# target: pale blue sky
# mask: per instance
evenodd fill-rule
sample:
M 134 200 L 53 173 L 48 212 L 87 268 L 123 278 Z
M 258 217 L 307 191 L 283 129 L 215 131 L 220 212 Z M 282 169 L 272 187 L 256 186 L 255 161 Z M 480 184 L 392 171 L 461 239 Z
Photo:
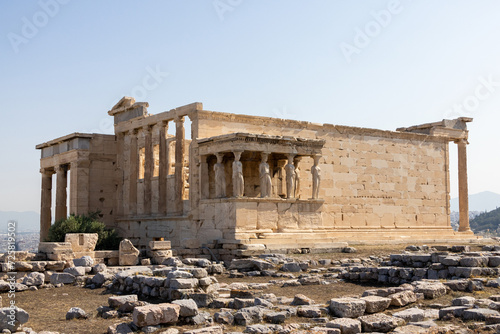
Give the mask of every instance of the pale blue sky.
M 124 95 L 134 95 L 150 103 L 150 112 L 156 113 L 196 101 L 204 103 L 205 109 L 237 113 L 280 117 L 319 122 L 394 130 L 399 127 L 464 116 L 472 116 L 469 151 L 469 180 L 470 194 L 487 190 L 500 193 L 498 135 L 500 100 L 500 1 L 367 1 L 219 0 L 177 1 L 82 1 L 72 0 L 10 1 L 0 0 L 0 90 L 2 98 L 2 117 L 0 125 L 0 182 L 3 190 L 0 194 L 0 210 L 39 211 L 40 184 L 39 152 L 33 148 L 36 144 L 73 132 L 111 132 L 110 119 L 106 112 Z M 456 156 L 454 144 L 451 157 L 453 198 L 456 194 Z M 453 105 L 464 105 L 463 111 L 452 111 Z M 148 76 L 151 71 L 159 71 L 156 80 Z M 346 56 L 346 49 L 357 51 Z

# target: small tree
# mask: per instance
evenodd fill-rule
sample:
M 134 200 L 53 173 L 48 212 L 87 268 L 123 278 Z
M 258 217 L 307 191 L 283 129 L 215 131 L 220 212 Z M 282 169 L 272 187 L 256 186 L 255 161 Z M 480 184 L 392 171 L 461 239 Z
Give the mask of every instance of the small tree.
M 99 221 L 99 212 L 92 212 L 87 215 L 76 215 L 72 214 L 65 219 L 57 221 L 50 227 L 46 241 L 51 242 L 64 242 L 66 233 L 98 233 L 98 239 L 95 250 L 118 250 L 121 239 L 115 230 L 106 227 L 105 224 Z

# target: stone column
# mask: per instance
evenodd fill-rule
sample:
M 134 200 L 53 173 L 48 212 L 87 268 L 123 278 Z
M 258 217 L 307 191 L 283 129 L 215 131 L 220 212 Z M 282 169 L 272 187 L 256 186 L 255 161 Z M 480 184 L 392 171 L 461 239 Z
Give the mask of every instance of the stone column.
M 53 171 L 48 169 L 43 169 L 43 168 L 39 170 L 42 175 L 41 188 L 41 197 L 40 232 L 40 241 L 43 242 L 47 238 L 49 229 L 51 225 L 51 214 L 52 192 L 52 177 Z
M 159 145 L 159 180 L 158 178 L 159 201 L 158 208 L 160 215 L 167 215 L 167 188 L 168 162 L 167 155 L 168 157 L 168 147 L 166 139 L 166 136 L 168 132 L 168 121 L 165 121 L 160 124 Z
M 459 232 L 466 232 L 470 231 L 469 220 L 468 188 L 467 165 L 467 156 L 466 147 L 468 143 L 466 139 L 461 139 L 456 141 L 458 149 L 458 168 L 459 190 Z
M 182 215 L 183 213 L 184 182 L 184 158 L 185 136 L 184 119 L 184 115 L 175 119 L 176 126 L 175 161 L 175 194 L 174 198 L 175 204 L 175 211 L 177 215 Z
M 137 193 L 138 171 L 138 157 L 137 130 L 129 130 L 130 142 L 130 156 L 129 160 L 130 164 L 129 173 L 129 214 L 137 214 Z
M 144 198 L 143 202 L 144 214 L 149 215 L 151 214 L 152 188 L 152 179 L 154 159 L 153 155 L 152 140 L 152 130 L 150 126 L 144 126 L 143 130 L 145 134 L 145 153 L 144 160 L 145 158 L 144 175 Z
M 209 178 L 209 174 L 208 161 L 209 155 L 205 155 L 207 156 L 201 156 L 200 159 L 200 189 L 201 193 L 200 195 L 201 199 L 208 199 L 210 196 Z M 216 182 L 215 179 L 214 182 Z
M 55 222 L 66 218 L 67 216 L 67 165 L 61 165 L 56 167 L 56 176 L 57 174 L 56 183 L 56 201 L 55 218 Z

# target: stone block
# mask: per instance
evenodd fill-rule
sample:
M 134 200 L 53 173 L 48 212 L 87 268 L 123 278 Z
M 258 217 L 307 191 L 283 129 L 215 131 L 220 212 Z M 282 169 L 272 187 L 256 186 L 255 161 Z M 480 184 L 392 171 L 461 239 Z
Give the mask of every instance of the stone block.
M 75 282 L 75 276 L 69 273 L 53 273 L 50 277 L 50 283 L 53 284 L 53 285 L 62 283 L 63 284 L 71 284 Z
M 461 318 L 464 320 L 485 321 L 487 316 L 496 316 L 500 315 L 500 313 L 497 311 L 489 309 L 482 308 L 479 308 L 475 309 L 468 309 L 463 311 Z
M 391 305 L 400 307 L 405 306 L 411 303 L 413 303 L 417 301 L 417 297 L 415 293 L 413 291 L 405 290 L 407 291 L 402 291 L 389 295 L 388 298 L 391 298 Z
M 170 250 L 171 248 L 171 241 L 150 241 L 149 243 L 149 247 L 152 251 L 161 250 Z
M 98 233 L 67 233 L 65 236 L 65 243 L 70 243 L 72 248 L 73 252 L 90 252 L 94 251 L 96 245 L 98 240 Z
M 406 323 L 411 322 L 416 322 L 423 321 L 425 317 L 425 311 L 417 308 L 410 308 L 405 310 L 394 313 L 393 312 L 393 316 L 399 318 L 403 319 Z
M 203 328 L 199 329 L 195 329 L 186 331 L 184 331 L 184 334 L 223 334 L 223 328 L 219 326 L 212 326 Z
M 418 293 L 423 293 L 426 299 L 433 299 L 446 294 L 446 286 L 443 284 L 439 282 L 435 282 L 417 281 L 415 287 L 415 292 Z
M 22 283 L 28 286 L 39 286 L 45 283 L 45 275 L 41 273 L 36 272 L 32 272 L 25 276 Z M 0 306 L 1 308 L 1 304 Z
M 366 307 L 366 303 L 364 300 L 352 298 L 335 298 L 330 300 L 329 305 L 330 312 L 335 316 L 339 317 L 354 318 L 361 316 L 364 314 Z
M 195 301 L 191 299 L 186 299 L 182 300 L 176 300 L 171 303 L 175 304 L 180 306 L 180 311 L 179 316 L 182 317 L 191 317 L 197 315 L 199 311 L 198 312 L 198 307 Z
M 491 267 L 496 267 L 500 266 L 500 256 L 491 256 L 489 257 L 488 266 Z
M 89 256 L 84 256 L 82 257 L 77 259 L 73 259 L 73 264 L 77 267 L 91 267 L 95 264 L 94 263 L 93 259 Z
M 475 257 L 463 257 L 460 261 L 460 266 L 465 267 L 483 267 L 488 266 L 489 258 L 485 256 L 477 256 Z
M 136 248 L 134 246 L 130 240 L 126 239 L 125 239 L 120 242 L 119 249 L 119 265 L 122 266 L 133 266 L 138 264 L 139 262 L 139 257 L 140 251 Z
M 86 267 L 68 267 L 70 268 L 65 268 L 64 271 L 66 273 L 68 273 L 76 277 L 80 276 L 84 276 L 86 272 Z
M 363 331 L 366 332 L 380 332 L 385 333 L 389 332 L 393 330 L 397 327 L 399 323 L 399 319 L 382 313 L 375 314 L 364 316 L 358 317 L 361 322 Z
M 446 318 L 446 317 L 451 315 L 455 317 L 461 317 L 464 311 L 470 308 L 467 306 L 453 306 L 449 307 L 443 308 L 439 310 L 439 319 L 441 319 Z
M 133 321 L 136 326 L 140 327 L 149 326 L 153 326 L 161 324 L 165 324 L 174 323 L 178 321 L 180 310 L 180 306 L 175 304 L 163 303 L 163 304 L 140 306 L 134 308 L 133 315 Z
M 72 252 L 71 243 L 67 242 L 40 242 L 38 248 L 39 252 L 41 253 L 50 254 L 59 252 L 64 251 Z
M 196 287 L 198 283 L 198 280 L 194 278 L 178 278 L 174 279 L 170 279 L 170 288 L 173 289 L 191 289 Z
M 322 314 L 321 308 L 317 306 L 302 306 L 297 309 L 297 316 L 301 317 L 310 318 L 320 318 Z
M 10 307 L 6 307 L 4 308 L 0 308 L 0 329 L 1 331 L 5 330 L 9 330 L 11 332 L 15 332 L 24 323 L 28 322 L 29 318 L 29 314 L 24 310 L 15 306 L 12 310 Z M 9 317 L 12 315 L 12 311 L 15 315 L 15 319 L 13 320 Z
M 357 320 L 358 319 L 344 318 L 338 318 L 333 320 L 326 323 L 326 327 L 329 328 L 335 328 L 340 330 L 342 334 L 356 334 L 361 333 L 362 329 L 361 321 Z
M 113 296 L 108 298 L 108 305 L 112 308 L 116 309 L 127 303 L 133 303 L 138 301 L 137 295 L 124 295 L 120 296 Z
M 368 296 L 360 298 L 366 302 L 366 307 L 365 312 L 368 313 L 376 313 L 381 312 L 385 310 L 390 306 L 391 302 L 391 298 L 388 298 L 376 296 Z

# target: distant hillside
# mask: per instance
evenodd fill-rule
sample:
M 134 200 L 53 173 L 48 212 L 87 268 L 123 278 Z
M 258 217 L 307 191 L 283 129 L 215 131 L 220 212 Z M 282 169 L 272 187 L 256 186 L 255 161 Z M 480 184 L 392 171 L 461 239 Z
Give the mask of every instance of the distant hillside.
M 500 195 L 492 192 L 486 191 L 475 194 L 469 194 L 469 211 L 478 211 L 482 212 L 486 211 L 490 211 L 500 207 Z M 451 207 L 451 211 L 459 211 L 458 198 L 453 198 L 450 202 Z
M 40 227 L 40 218 L 39 214 L 33 211 L 20 212 L 10 211 L 0 211 L 0 232 L 6 232 L 8 225 L 8 221 L 13 220 L 17 221 L 17 232 L 26 232 L 30 231 L 34 232 L 39 231 Z
M 494 232 L 498 230 L 500 223 L 500 208 L 495 209 L 495 210 L 483 213 L 473 219 L 470 223 L 471 228 L 475 233 L 489 230 L 490 232 Z

